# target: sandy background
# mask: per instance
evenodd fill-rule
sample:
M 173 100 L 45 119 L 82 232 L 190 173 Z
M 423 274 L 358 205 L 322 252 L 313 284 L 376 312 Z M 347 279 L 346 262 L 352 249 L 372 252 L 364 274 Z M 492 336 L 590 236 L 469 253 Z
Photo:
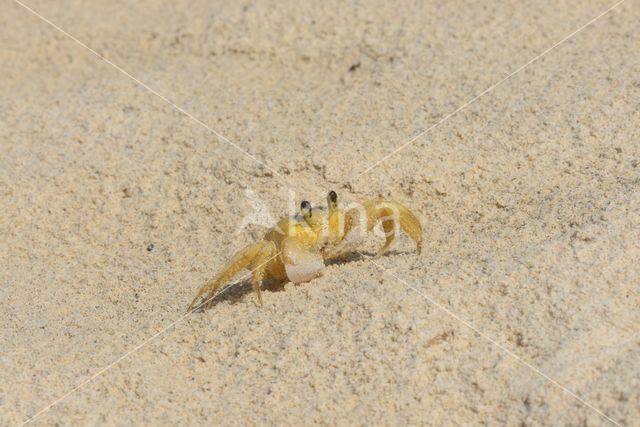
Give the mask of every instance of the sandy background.
M 640 425 L 640 53 L 640 6 L 630 0 L 359 179 L 347 180 L 613 5 L 613 1 L 449 2 L 445 4 L 301 2 L 144 2 L 28 0 L 28 5 L 283 175 L 281 179 L 15 3 L 4 1 L 0 18 L 0 425 L 19 424 L 179 318 L 199 287 L 223 265 L 233 251 L 259 238 L 264 229 L 254 226 L 235 234 L 250 205 L 245 189 L 260 195 L 278 217 L 287 211 L 287 185 L 296 186 L 296 199 L 320 200 L 332 188 L 345 201 L 390 194 L 414 209 L 425 223 L 424 251 L 419 258 L 405 237 L 379 263 L 392 271 L 384 273 L 363 257 L 329 267 L 323 277 L 301 286 L 287 285 L 284 292 L 263 292 L 265 308 L 258 308 L 249 286 L 238 284 L 212 310 L 187 317 L 34 420 L 34 424 L 306 424 L 607 424 L 604 418 L 429 301 L 436 302 L 621 424 Z M 370 255 L 380 243 L 373 238 L 363 250 Z

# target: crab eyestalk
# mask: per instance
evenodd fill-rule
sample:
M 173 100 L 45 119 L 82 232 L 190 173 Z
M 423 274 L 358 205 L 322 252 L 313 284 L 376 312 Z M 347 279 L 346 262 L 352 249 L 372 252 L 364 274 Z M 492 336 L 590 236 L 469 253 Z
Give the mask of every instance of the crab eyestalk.
M 330 242 L 335 242 L 339 240 L 342 234 L 342 230 L 344 226 L 341 215 L 338 207 L 337 196 L 336 192 L 332 190 L 328 193 L 327 198 L 327 203 L 328 213 L 327 217 L 328 221 L 328 237 Z
M 306 222 L 308 222 L 312 215 L 312 209 L 311 204 L 307 201 L 303 201 L 301 204 L 301 212 Z
M 330 214 L 336 211 L 336 210 L 338 206 L 337 200 L 337 196 L 336 192 L 332 190 L 328 193 L 327 200 L 327 205 L 329 213 Z

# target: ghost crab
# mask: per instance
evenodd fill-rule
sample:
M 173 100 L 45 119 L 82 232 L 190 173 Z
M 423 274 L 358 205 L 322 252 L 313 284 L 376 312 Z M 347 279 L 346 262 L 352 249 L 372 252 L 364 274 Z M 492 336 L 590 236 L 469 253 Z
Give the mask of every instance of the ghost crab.
M 342 208 L 338 205 L 337 196 L 334 191 L 329 191 L 327 198 L 327 207 L 312 208 L 308 201 L 302 201 L 300 213 L 292 217 L 283 218 L 272 228 L 267 231 L 262 241 L 247 246 L 236 253 L 226 267 L 213 279 L 200 288 L 196 296 L 189 306 L 188 311 L 192 311 L 202 297 L 206 295 L 204 306 L 210 305 L 217 291 L 243 269 L 248 268 L 252 273 L 252 284 L 257 297 L 258 305 L 263 306 L 260 288 L 263 280 L 270 280 L 279 283 L 290 281 L 296 284 L 309 281 L 321 274 L 327 260 L 335 259 L 351 252 L 377 224 L 381 224 L 386 240 L 375 257 L 383 255 L 393 241 L 400 228 L 415 241 L 417 253 L 421 253 L 422 233 L 420 221 L 408 208 L 395 201 L 378 198 Z

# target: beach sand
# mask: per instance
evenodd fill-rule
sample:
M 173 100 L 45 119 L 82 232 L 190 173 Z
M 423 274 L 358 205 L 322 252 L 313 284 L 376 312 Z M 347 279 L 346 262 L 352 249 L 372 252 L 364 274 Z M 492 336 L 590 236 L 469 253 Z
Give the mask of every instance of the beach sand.
M 640 413 L 640 7 L 628 0 L 550 51 L 546 51 L 611 7 L 614 1 L 390 3 L 177 1 L 173 2 L 53 2 L 29 0 L 24 4 L 78 40 L 84 47 L 15 2 L 5 2 L 0 15 L 0 425 L 16 425 L 32 418 L 35 425 L 318 424 L 340 425 L 469 424 L 639 425 Z M 264 307 L 258 307 L 249 283 L 238 279 L 210 310 L 185 316 L 185 309 L 199 288 L 225 265 L 234 251 L 261 238 L 263 225 L 240 226 L 260 202 L 276 218 L 288 213 L 289 199 L 319 204 L 332 188 L 344 203 L 377 196 L 392 197 L 412 208 L 424 223 L 424 242 L 421 256 L 407 237 L 400 237 L 387 255 L 374 262 L 370 259 L 382 241 L 373 235 L 358 255 L 328 266 L 321 278 L 263 293 Z M 402 146 L 382 163 L 367 169 Z

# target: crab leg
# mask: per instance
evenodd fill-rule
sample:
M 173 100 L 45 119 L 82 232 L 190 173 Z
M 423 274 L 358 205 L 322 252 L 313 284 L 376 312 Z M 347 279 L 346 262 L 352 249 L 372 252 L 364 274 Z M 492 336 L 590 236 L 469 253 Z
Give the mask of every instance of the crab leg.
M 372 200 L 364 203 L 367 214 L 369 231 L 380 221 L 384 231 L 386 240 L 384 246 L 377 252 L 376 259 L 384 254 L 394 239 L 399 230 L 402 229 L 416 244 L 417 253 L 421 254 L 422 232 L 421 225 L 417 217 L 407 208 L 403 205 L 394 201 Z
M 370 231 L 380 222 L 384 231 L 386 240 L 384 245 L 378 252 L 375 257 L 379 257 L 385 253 L 395 238 L 395 236 L 400 229 L 407 233 L 411 239 L 415 241 L 417 253 L 421 254 L 422 236 L 422 230 L 420 222 L 416 216 L 407 208 L 403 205 L 397 202 L 380 199 L 366 201 L 357 207 L 347 211 L 345 217 L 345 237 L 344 241 L 351 246 L 359 240 L 364 239 L 364 230 Z
M 276 247 L 274 243 L 269 241 L 263 241 L 247 246 L 236 253 L 226 268 L 214 278 L 201 287 L 197 295 L 189 306 L 187 311 L 191 311 L 195 307 L 202 296 L 206 294 L 206 305 L 210 304 L 212 299 L 220 287 L 231 280 L 237 273 L 246 268 L 252 269 L 252 281 L 253 287 L 257 295 L 259 305 L 262 305 L 262 301 L 260 287 L 269 259 L 275 256 L 276 252 Z

